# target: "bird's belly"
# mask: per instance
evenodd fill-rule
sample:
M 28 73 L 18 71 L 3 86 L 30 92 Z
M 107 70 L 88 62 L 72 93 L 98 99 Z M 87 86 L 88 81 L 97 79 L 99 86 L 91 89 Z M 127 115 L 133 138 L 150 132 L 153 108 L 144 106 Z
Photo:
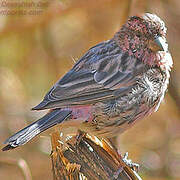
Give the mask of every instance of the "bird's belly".
M 137 122 L 145 117 L 146 117 L 151 114 L 154 110 L 154 108 L 150 108 L 152 109 L 147 109 L 144 111 L 137 113 L 134 117 L 130 119 L 122 120 L 123 119 L 122 117 L 118 117 L 114 119 L 109 119 L 109 121 L 111 121 L 110 125 L 104 125 L 106 124 L 99 126 L 97 123 L 97 126 L 92 128 L 87 129 L 86 131 L 94 134 L 100 137 L 108 137 L 108 138 L 116 136 L 122 133 L 133 126 Z
M 84 125 L 86 132 L 90 131 L 89 132 L 94 134 L 95 135 L 103 137 L 113 137 L 124 132 L 126 130 L 133 126 L 136 122 L 151 114 L 151 113 L 155 111 L 156 106 L 158 103 L 158 101 L 154 102 L 152 106 L 149 106 L 149 105 L 144 99 L 141 95 L 139 95 L 138 99 L 121 100 L 120 102 L 116 101 L 118 103 L 113 105 L 111 101 L 111 105 L 107 104 L 102 108 L 102 104 L 97 105 L 99 106 L 98 110 L 96 110 L 96 117 L 91 122 L 83 123 L 86 125 Z
M 72 126 L 76 130 L 78 129 L 85 132 L 92 134 L 99 137 L 113 137 L 118 135 L 122 133 L 126 130 L 133 126 L 136 122 L 140 120 L 154 112 L 156 107 L 159 103 L 159 100 L 156 100 L 150 104 L 146 100 L 141 92 L 137 94 L 131 96 L 127 96 L 121 97 L 112 101 L 97 103 L 94 105 L 79 106 L 71 108 L 72 114 L 71 119 L 63 123 L 63 129 L 69 129 L 72 133 Z

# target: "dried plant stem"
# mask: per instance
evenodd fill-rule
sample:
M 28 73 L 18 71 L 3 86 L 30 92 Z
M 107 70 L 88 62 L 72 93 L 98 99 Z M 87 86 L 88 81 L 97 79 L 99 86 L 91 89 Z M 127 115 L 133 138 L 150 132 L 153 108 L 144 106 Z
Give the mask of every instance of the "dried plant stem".
M 77 136 L 74 136 L 67 141 L 66 140 L 66 145 L 60 143 L 61 140 L 58 132 L 54 132 L 51 136 L 52 138 L 52 151 L 51 155 L 52 163 L 52 168 L 54 180 L 82 180 L 80 179 L 89 180 L 137 180 L 139 179 L 135 172 L 128 166 L 124 162 L 119 154 L 105 141 L 101 141 L 94 137 L 87 135 L 82 136 L 77 142 Z

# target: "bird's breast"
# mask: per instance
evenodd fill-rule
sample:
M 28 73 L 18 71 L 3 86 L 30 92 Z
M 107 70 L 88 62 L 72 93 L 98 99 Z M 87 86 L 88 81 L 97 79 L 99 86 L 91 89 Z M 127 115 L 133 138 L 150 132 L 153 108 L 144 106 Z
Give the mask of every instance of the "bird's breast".
M 96 134 L 100 136 L 111 137 L 115 136 L 123 132 L 128 129 L 132 126 L 139 120 L 149 115 L 153 112 L 157 110 L 164 96 L 167 86 L 168 81 L 166 76 L 158 69 L 149 69 L 143 74 L 141 78 L 138 79 L 136 84 L 131 91 L 118 98 L 104 102 L 98 103 L 96 104 L 95 113 L 96 115 L 92 121 L 87 125 L 91 127 L 91 131 Z

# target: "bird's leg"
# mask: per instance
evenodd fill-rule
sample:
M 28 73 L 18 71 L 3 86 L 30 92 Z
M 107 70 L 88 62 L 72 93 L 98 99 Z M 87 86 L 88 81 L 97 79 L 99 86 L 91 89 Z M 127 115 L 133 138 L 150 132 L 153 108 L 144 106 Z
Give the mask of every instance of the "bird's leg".
M 78 146 L 83 137 L 87 134 L 86 133 L 80 130 L 78 130 L 76 138 L 76 143 L 75 141 L 76 145 L 77 146 Z

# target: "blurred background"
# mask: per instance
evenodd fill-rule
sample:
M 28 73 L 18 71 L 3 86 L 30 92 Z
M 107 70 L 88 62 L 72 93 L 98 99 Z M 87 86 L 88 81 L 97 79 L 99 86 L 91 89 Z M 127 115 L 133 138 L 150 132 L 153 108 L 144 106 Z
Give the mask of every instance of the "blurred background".
M 121 153 L 129 152 L 129 158 L 140 164 L 140 174 L 143 179 L 150 180 L 165 180 L 172 179 L 176 180 L 180 179 L 180 59 L 180 1 L 178 0 L 48 0 L 20 0 L 16 1 L 6 0 L 1 0 L 0 3 L 0 147 L 3 147 L 2 142 L 11 135 L 43 115 L 45 112 L 31 112 L 30 108 L 38 104 L 45 94 L 56 81 L 73 66 L 74 62 L 79 58 L 92 46 L 100 42 L 111 38 L 114 34 L 126 20 L 128 16 L 148 12 L 155 13 L 164 20 L 168 29 L 168 36 L 169 48 L 173 57 L 174 63 L 169 90 L 158 112 L 140 122 L 134 127 L 119 137 L 118 142 Z M 50 137 L 42 135 L 24 146 L 9 152 L 0 152 L 0 179 L 7 180 L 21 180 L 26 176 L 30 179 L 36 180 L 43 179 L 52 179 L 50 154 L 51 150 Z

